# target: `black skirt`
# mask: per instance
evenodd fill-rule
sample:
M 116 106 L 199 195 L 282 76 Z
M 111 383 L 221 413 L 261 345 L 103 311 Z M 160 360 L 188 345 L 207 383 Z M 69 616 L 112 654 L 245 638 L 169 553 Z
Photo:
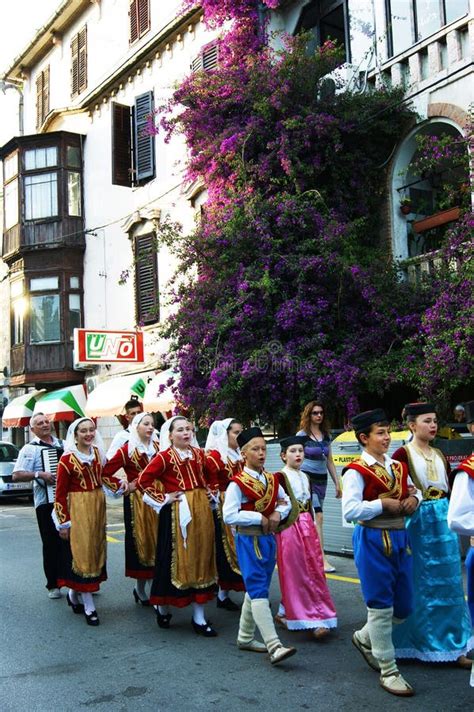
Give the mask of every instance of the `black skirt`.
M 155 570 L 150 595 L 150 604 L 163 606 L 170 605 L 181 608 L 186 606 L 193 602 L 204 604 L 215 597 L 215 585 L 206 588 L 198 589 L 191 588 L 185 589 L 178 589 L 172 583 L 171 579 L 173 544 L 172 539 L 172 505 L 164 505 L 161 510 L 159 516 L 158 537 L 156 555 Z

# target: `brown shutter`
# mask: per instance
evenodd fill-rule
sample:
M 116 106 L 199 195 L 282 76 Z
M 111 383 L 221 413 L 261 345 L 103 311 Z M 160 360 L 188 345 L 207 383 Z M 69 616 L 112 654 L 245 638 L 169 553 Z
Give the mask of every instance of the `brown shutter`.
M 202 71 L 200 70 L 209 71 L 218 68 L 218 43 L 214 41 L 202 47 L 197 57 L 192 61 L 191 68 L 192 72 Z
M 41 72 L 36 78 L 36 128 L 39 129 L 42 124 L 43 100 L 43 77 Z
M 159 321 L 159 302 L 158 271 L 155 238 L 154 234 L 138 236 L 135 240 L 135 252 L 136 268 L 135 273 L 136 311 L 137 321 L 145 324 L 154 323 Z
M 154 108 L 154 101 L 153 92 L 151 91 L 136 97 L 135 102 L 134 143 L 135 176 L 137 183 L 154 178 L 155 174 L 155 136 L 150 134 L 149 127 L 149 121 L 152 120 Z
M 79 93 L 78 74 L 79 52 L 79 35 L 77 34 L 72 38 L 71 45 L 71 94 L 73 98 Z
M 138 0 L 130 0 L 129 12 L 130 26 L 130 43 L 134 42 L 138 39 L 139 35 L 138 14 Z
M 112 184 L 119 185 L 130 187 L 132 186 L 131 142 L 131 107 L 113 102 L 112 105 Z
M 78 92 L 80 93 L 86 89 L 87 85 L 87 24 L 78 34 Z
M 150 13 L 149 0 L 137 0 L 138 6 L 138 22 L 139 36 L 142 37 L 150 28 Z
M 42 120 L 44 120 L 49 113 L 50 109 L 50 94 L 49 90 L 50 84 L 50 65 L 43 71 L 43 88 L 42 105 L 43 115 Z

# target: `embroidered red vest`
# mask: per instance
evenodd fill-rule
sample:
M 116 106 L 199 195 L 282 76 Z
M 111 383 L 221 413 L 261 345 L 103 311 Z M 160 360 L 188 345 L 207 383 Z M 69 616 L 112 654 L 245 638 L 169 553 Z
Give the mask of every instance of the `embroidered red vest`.
M 467 473 L 470 478 L 474 479 L 474 454 L 473 454 L 460 463 L 457 467 L 453 474 L 455 474 L 459 471 L 463 471 Z
M 249 501 L 241 504 L 241 509 L 248 511 L 256 511 L 267 517 L 274 512 L 277 503 L 279 482 L 277 477 L 270 473 L 264 472 L 267 482 L 266 486 L 243 470 L 239 473 L 235 474 L 231 477 L 231 481 L 235 482 L 239 487 L 244 495 Z
M 368 466 L 362 458 L 358 458 L 346 466 L 343 470 L 342 475 L 349 469 L 354 469 L 363 477 L 365 486 L 364 485 L 363 499 L 367 501 L 373 501 L 377 499 L 388 497 L 401 500 L 408 496 L 408 468 L 406 464 L 398 461 L 393 461 L 391 466 L 393 477 L 380 465 L 376 464 Z

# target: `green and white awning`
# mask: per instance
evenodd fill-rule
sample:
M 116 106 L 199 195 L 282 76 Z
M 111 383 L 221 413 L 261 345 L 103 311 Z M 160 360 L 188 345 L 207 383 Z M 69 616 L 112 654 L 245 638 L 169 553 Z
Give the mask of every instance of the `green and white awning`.
M 34 409 L 34 413 L 43 413 L 48 416 L 51 421 L 73 421 L 79 417 L 84 417 L 86 414 L 85 409 L 87 400 L 85 386 L 81 384 L 63 388 L 47 393 L 37 400 Z

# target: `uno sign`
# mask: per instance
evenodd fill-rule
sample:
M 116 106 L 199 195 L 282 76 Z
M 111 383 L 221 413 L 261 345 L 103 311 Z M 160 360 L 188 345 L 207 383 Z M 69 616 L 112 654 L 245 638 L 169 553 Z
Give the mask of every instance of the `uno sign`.
M 144 362 L 144 341 L 142 332 L 128 331 L 119 332 L 115 331 L 95 331 L 83 329 L 74 329 L 75 362 L 80 364 L 87 363 L 107 363 L 116 362 L 135 363 Z

